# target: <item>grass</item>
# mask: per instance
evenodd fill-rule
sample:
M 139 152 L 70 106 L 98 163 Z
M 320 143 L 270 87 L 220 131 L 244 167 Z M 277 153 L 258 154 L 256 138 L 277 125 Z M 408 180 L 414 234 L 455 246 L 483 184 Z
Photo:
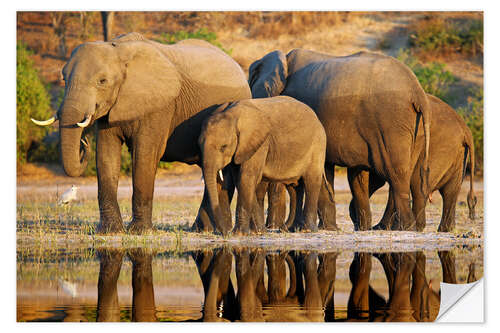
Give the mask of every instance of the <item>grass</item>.
M 439 16 L 435 17 L 430 16 L 423 20 L 418 21 L 414 26 L 414 30 L 410 37 L 410 45 L 419 56 L 428 59 L 432 57 L 448 57 L 457 55 L 466 56 L 474 56 L 483 54 L 483 23 L 482 19 L 463 19 L 459 20 L 453 19 L 447 19 Z

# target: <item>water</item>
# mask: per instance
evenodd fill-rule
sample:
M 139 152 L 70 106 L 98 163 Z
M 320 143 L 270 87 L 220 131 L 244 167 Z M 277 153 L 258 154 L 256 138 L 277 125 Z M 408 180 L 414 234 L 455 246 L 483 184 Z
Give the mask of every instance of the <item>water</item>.
M 38 251 L 34 249 L 17 249 L 17 321 L 175 321 L 180 322 L 203 321 L 317 322 L 332 321 L 433 321 L 438 314 L 440 297 L 439 282 L 462 283 L 474 281 L 483 276 L 482 246 L 460 246 L 448 251 L 429 250 L 416 252 L 357 252 L 349 251 L 331 252 L 240 247 L 226 247 L 181 251 L 138 248 L 128 249 L 112 248 Z

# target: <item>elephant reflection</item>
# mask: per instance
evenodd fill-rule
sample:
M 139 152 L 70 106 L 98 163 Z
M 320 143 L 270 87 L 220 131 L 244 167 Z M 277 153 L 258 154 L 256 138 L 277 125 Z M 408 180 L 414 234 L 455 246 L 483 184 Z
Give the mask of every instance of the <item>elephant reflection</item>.
M 98 293 L 97 320 L 99 322 L 120 321 L 120 309 L 118 300 L 117 285 L 123 259 L 125 253 L 123 250 L 111 249 L 103 249 L 97 251 L 100 259 L 100 268 L 98 284 Z M 128 252 L 129 257 L 132 262 L 132 285 L 133 289 L 132 312 L 132 321 L 156 321 L 154 293 L 152 274 L 152 253 L 142 249 L 133 249 Z
M 337 253 L 330 253 L 324 254 L 280 251 L 266 254 L 262 249 L 239 248 L 234 250 L 237 285 L 238 292 L 236 296 L 230 276 L 232 261 L 232 254 L 227 248 L 210 251 L 197 251 L 192 253 L 198 269 L 204 288 L 205 298 L 202 321 L 220 321 L 224 319 L 234 321 L 328 321 L 334 320 L 334 304 L 333 300 Z M 267 264 L 267 285 L 265 277 L 265 268 Z
M 238 281 L 238 299 L 242 321 L 330 321 L 334 319 L 334 304 L 333 300 L 337 253 L 318 254 L 313 252 L 289 252 L 270 253 L 265 256 L 262 250 L 246 250 L 235 250 L 236 264 L 236 273 Z M 267 290 L 264 281 L 264 263 L 267 263 Z M 287 266 L 289 273 L 289 286 L 287 289 Z M 288 305 L 283 309 L 286 311 L 280 311 L 280 305 Z
M 231 321 L 235 320 L 238 314 L 238 306 L 236 301 L 235 292 L 230 277 L 232 262 L 232 253 L 226 248 L 212 251 L 198 251 L 191 253 L 196 264 L 203 286 L 205 296 L 202 321 L 223 321 L 223 318 Z
M 431 288 L 431 283 L 426 280 L 425 267 L 426 258 L 422 251 L 416 253 L 382 253 L 373 255 L 381 262 L 386 276 L 389 288 L 389 297 L 388 302 L 372 289 L 369 283 L 371 268 L 371 253 L 356 253 L 350 268 L 350 276 L 352 287 L 348 303 L 348 320 L 393 321 L 434 321 L 439 311 L 440 295 Z M 439 256 L 443 273 L 443 281 L 449 283 L 456 283 L 455 266 L 455 260 L 452 253 L 448 251 L 439 251 Z

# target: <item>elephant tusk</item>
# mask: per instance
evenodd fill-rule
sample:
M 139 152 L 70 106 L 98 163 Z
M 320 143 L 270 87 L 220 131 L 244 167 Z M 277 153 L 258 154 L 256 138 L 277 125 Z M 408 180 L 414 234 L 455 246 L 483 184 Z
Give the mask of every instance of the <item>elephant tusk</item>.
M 91 120 L 92 115 L 88 115 L 90 116 L 87 116 L 83 122 L 79 123 L 77 123 L 78 126 L 84 128 L 88 126 Z
M 89 145 L 87 141 L 87 140 L 86 136 L 84 139 L 81 139 L 82 144 L 86 147 L 90 146 Z
M 40 126 L 46 126 L 50 125 L 56 121 L 57 119 L 58 121 L 57 116 L 54 116 L 47 120 L 43 121 L 37 120 L 33 118 L 31 118 L 31 121 L 36 124 Z
M 221 181 L 224 181 L 222 170 L 219 170 L 218 172 L 219 176 L 221 179 Z

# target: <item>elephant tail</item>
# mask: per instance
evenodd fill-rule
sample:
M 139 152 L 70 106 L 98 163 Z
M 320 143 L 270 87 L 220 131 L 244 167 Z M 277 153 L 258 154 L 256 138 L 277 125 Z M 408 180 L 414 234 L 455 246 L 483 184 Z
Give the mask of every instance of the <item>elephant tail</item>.
M 413 104 L 414 109 L 417 113 L 417 119 L 415 133 L 415 140 L 419 124 L 419 118 L 422 118 L 422 122 L 424 131 L 425 142 L 424 159 L 421 168 L 420 172 L 421 184 L 421 191 L 425 198 L 430 191 L 431 191 L 429 181 L 429 160 L 430 138 L 430 132 L 431 110 L 428 102 L 426 98 L 424 105 L 419 105 Z M 421 117 L 419 115 L 420 113 Z
M 329 184 L 326 178 L 325 172 L 323 172 L 322 177 L 324 184 L 328 192 L 329 198 L 331 202 L 335 202 L 334 195 L 331 188 L 328 186 Z M 333 188 L 333 184 L 331 184 L 332 186 Z
M 469 211 L 469 218 L 474 220 L 475 216 L 475 207 L 477 202 L 477 198 L 474 192 L 473 183 L 474 183 L 475 161 L 475 154 L 473 138 L 471 133 L 467 127 L 466 134 L 464 140 L 464 146 L 465 148 L 463 166 L 463 178 L 465 178 L 466 171 L 467 165 L 467 161 L 469 161 L 468 165 L 470 173 L 470 186 L 469 191 L 467 196 L 467 200 Z

